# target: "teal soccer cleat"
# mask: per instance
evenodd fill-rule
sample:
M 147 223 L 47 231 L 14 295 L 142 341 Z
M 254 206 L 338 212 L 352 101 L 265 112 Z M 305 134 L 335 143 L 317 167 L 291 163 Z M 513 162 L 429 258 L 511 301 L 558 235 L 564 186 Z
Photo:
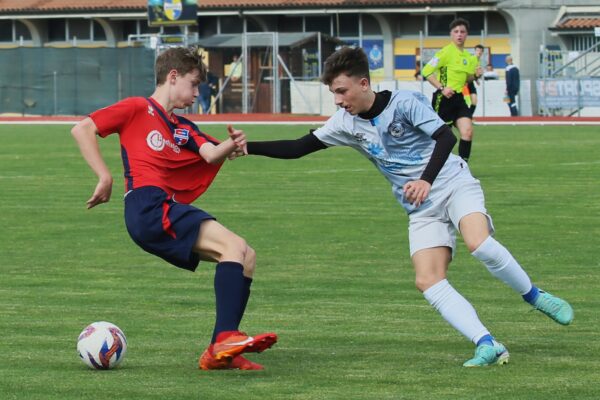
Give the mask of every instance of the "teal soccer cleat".
M 473 358 L 467 361 L 462 365 L 465 367 L 479 367 L 493 365 L 500 365 L 507 364 L 509 360 L 509 353 L 504 345 L 494 340 L 492 347 L 488 344 L 483 344 L 477 347 Z
M 540 311 L 558 323 L 564 325 L 570 324 L 573 319 L 574 315 L 573 309 L 568 302 L 541 290 L 540 290 L 537 298 L 533 304 L 534 308 Z

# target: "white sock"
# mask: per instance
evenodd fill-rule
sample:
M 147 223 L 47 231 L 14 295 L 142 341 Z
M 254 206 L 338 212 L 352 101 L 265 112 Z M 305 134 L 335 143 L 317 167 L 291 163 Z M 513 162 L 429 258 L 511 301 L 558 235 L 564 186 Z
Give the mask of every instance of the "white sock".
M 480 321 L 475 310 L 471 304 L 450 285 L 448 281 L 444 279 L 423 292 L 425 298 L 442 316 L 449 324 L 461 333 L 468 339 L 475 343 L 482 337 L 490 333 Z
M 501 280 L 520 294 L 523 295 L 527 293 L 531 290 L 532 286 L 531 280 L 527 274 L 506 248 L 492 237 L 488 235 L 488 238 L 471 254 L 483 263 L 493 276 Z

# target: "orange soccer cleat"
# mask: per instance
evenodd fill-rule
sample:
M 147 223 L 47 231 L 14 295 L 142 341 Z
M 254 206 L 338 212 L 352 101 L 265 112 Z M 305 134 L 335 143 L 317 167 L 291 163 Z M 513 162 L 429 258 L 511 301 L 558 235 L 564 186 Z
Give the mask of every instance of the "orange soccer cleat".
M 210 345 L 201 356 L 199 362 L 199 367 L 204 370 L 221 369 L 233 369 L 256 370 L 262 369 L 261 365 L 252 362 L 240 356 L 242 353 L 251 352 L 261 352 L 273 346 L 277 341 L 277 335 L 273 333 L 267 333 L 254 336 L 249 336 L 242 332 L 236 331 L 227 331 L 219 334 L 215 343 Z

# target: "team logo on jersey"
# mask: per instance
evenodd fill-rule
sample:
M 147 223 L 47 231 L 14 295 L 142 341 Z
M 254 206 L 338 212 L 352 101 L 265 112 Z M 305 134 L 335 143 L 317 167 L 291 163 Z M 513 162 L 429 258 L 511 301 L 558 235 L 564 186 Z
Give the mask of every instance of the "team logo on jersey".
M 463 65 L 467 65 L 467 63 L 468 63 L 466 59 L 463 59 Z
M 186 144 L 188 142 L 189 138 L 189 129 L 178 128 L 174 130 L 174 138 L 177 145 L 182 146 Z
M 154 116 L 154 110 L 152 106 L 150 105 L 148 105 L 148 109 L 147 111 L 149 115 Z
M 161 151 L 164 149 L 165 145 L 165 141 L 162 135 L 159 131 L 155 130 L 153 130 L 147 135 L 146 142 L 147 140 L 147 145 L 153 150 L 157 151 Z
M 404 133 L 404 128 L 401 123 L 393 123 L 395 124 L 391 124 L 388 130 L 391 136 L 398 138 L 402 136 Z
M 146 140 L 147 144 L 152 150 L 157 151 L 161 151 L 166 147 L 164 146 L 171 148 L 175 153 L 180 154 L 181 150 L 179 146 L 168 139 L 165 139 L 161 133 L 157 130 L 152 130 L 147 136 Z

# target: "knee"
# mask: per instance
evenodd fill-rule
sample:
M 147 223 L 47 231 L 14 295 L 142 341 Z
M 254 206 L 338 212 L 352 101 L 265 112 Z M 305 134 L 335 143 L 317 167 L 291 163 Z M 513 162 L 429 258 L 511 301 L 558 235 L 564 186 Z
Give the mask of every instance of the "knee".
M 417 289 L 421 292 L 424 292 L 431 287 L 443 279 L 444 279 L 444 277 L 440 277 L 436 275 L 419 275 L 421 276 L 416 276 L 415 281 L 415 285 Z
M 471 127 L 466 127 L 462 130 L 461 135 L 462 139 L 467 140 L 472 140 L 473 132 L 473 128 Z
M 228 238 L 224 244 L 224 248 L 222 249 L 219 261 L 235 261 L 239 262 L 243 264 L 245 260 L 248 247 L 249 247 L 244 239 L 234 234 L 233 237 Z
M 244 257 L 243 267 L 244 271 L 244 275 L 251 278 L 254 274 L 256 267 L 256 253 L 254 249 L 246 244 L 246 249 Z
M 481 245 L 489 236 L 490 235 L 479 235 L 477 236 L 468 238 L 468 239 L 463 237 L 463 239 L 468 250 L 471 253 L 475 252 Z

